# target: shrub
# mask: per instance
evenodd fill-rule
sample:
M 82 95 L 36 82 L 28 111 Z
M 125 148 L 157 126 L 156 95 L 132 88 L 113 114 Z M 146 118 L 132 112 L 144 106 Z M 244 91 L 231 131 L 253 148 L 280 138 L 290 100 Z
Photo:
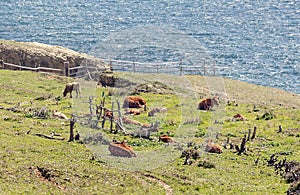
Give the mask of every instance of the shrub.
M 215 168 L 215 164 L 214 164 L 208 160 L 202 160 L 204 161 L 200 161 L 198 165 L 198 167 L 209 168 Z

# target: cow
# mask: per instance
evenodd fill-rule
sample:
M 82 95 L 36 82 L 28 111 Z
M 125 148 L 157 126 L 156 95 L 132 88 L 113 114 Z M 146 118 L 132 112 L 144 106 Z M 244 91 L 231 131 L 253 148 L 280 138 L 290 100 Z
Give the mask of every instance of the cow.
M 105 112 L 104 117 L 108 118 L 109 119 L 113 119 L 113 112 L 108 109 L 105 108 L 105 110 L 104 108 Z
M 124 124 L 128 124 L 141 125 L 142 127 L 142 123 L 138 121 L 130 119 L 126 117 L 122 117 L 122 120 Z
M 216 105 L 219 105 L 219 99 L 218 97 L 215 97 L 211 98 L 205 98 L 200 101 L 198 105 L 198 109 L 201 110 L 207 110 L 205 111 L 211 110 L 212 107 Z
M 159 137 L 159 141 L 161 141 L 167 143 L 175 143 L 174 139 L 168 135 L 162 135 Z
M 99 77 L 98 85 L 100 85 L 104 87 L 114 87 L 117 80 L 117 79 L 112 73 L 108 72 L 106 73 L 104 72 L 100 74 L 100 79 Z
M 140 115 L 141 113 L 142 112 L 138 109 L 128 109 L 128 107 L 125 111 L 125 114 L 132 115 Z
M 73 82 L 71 83 L 67 83 L 64 90 L 63 95 L 63 97 L 66 97 L 67 94 L 70 93 L 70 98 L 72 98 L 72 92 L 75 91 L 76 93 L 76 98 L 78 98 L 78 95 L 79 97 L 81 91 L 80 86 L 81 85 L 77 82 Z
M 233 117 L 233 121 L 247 121 L 247 119 L 245 117 L 238 113 L 239 114 L 234 115 Z
M 148 116 L 151 117 L 155 116 L 156 113 L 165 112 L 168 110 L 165 108 L 156 108 L 152 109 L 152 110 L 148 112 Z
M 133 150 L 131 146 L 127 145 L 126 141 L 125 140 L 121 142 L 118 142 L 114 141 L 110 143 L 108 148 L 111 153 L 111 155 L 121 157 L 126 157 L 130 158 L 133 157 L 137 157 L 137 155 Z
M 144 107 L 144 110 L 146 110 L 146 100 L 141 97 L 137 96 L 127 96 L 125 99 L 123 104 L 123 108 L 140 108 Z
M 205 150 L 207 152 L 212 153 L 216 153 L 220 154 L 224 151 L 222 151 L 222 147 L 219 145 L 212 142 L 212 140 L 208 140 Z
M 53 111 L 52 112 L 52 116 L 56 118 L 62 119 L 69 120 L 69 119 L 66 115 L 62 113 L 57 111 L 57 110 Z

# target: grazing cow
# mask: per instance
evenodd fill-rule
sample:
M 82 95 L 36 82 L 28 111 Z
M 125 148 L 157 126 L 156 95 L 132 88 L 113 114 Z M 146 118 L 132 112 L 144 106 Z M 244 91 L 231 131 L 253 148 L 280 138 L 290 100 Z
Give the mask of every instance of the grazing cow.
M 133 150 L 131 146 L 127 145 L 126 141 L 121 141 L 123 142 L 111 142 L 108 148 L 111 153 L 113 156 L 126 157 L 130 158 L 133 157 L 137 157 L 137 155 Z
M 219 99 L 218 97 L 215 97 L 211 98 L 205 98 L 200 101 L 198 105 L 198 109 L 201 110 L 210 110 L 213 106 L 218 105 L 219 105 Z
M 123 108 L 140 108 L 144 107 L 144 110 L 146 110 L 146 99 L 145 101 L 142 97 L 136 96 L 130 96 L 126 97 L 123 104 Z
M 80 86 L 81 85 L 77 82 L 74 82 L 66 84 L 63 94 L 63 97 L 66 97 L 67 94 L 70 93 L 70 98 L 72 98 L 72 91 L 75 91 L 76 93 L 76 98 L 78 98 L 78 95 L 79 97 L 81 91 Z
M 223 151 L 222 152 L 222 147 L 220 145 L 213 143 L 212 144 L 212 140 L 209 140 L 206 146 L 205 150 L 206 152 L 215 153 L 221 154 Z

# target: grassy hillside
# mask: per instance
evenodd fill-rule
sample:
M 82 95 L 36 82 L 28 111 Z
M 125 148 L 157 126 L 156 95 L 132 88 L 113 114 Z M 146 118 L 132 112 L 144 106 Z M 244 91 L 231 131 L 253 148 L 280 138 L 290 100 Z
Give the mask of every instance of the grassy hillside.
M 216 77 L 189 76 L 181 77 L 166 75 L 142 75 L 126 73 L 118 73 L 117 77 L 122 78 L 117 84 L 118 88 L 106 88 L 97 86 L 95 82 L 80 80 L 82 87 L 81 98 L 63 98 L 62 94 L 65 84 L 74 79 L 29 72 L 0 70 L 0 194 L 251 194 L 284 194 L 291 186 L 283 176 L 283 171 L 276 170 L 270 161 L 271 154 L 276 154 L 277 160 L 300 161 L 300 99 L 298 95 L 279 90 Z M 139 95 L 147 100 L 148 110 L 165 107 L 167 112 L 158 113 L 153 117 L 148 117 L 147 112 L 142 112 L 141 115 L 126 117 L 145 123 L 160 122 L 159 131 L 151 134 L 151 140 L 130 136 L 140 129 L 134 125 L 125 125 L 127 136 L 121 130 L 118 134 L 110 133 L 108 122 L 103 128 L 95 128 L 96 116 L 88 120 L 89 109 L 88 104 L 89 97 L 93 97 L 92 102 L 98 105 L 105 95 L 106 107 L 111 108 L 111 103 L 119 100 L 122 105 L 124 96 L 139 91 Z M 242 138 L 251 130 L 251 135 L 255 126 L 257 130 L 256 137 L 246 142 L 246 151 L 239 156 L 235 148 L 230 149 L 228 143 L 222 154 L 207 153 L 203 150 L 209 138 L 222 146 L 228 138 L 231 144 L 240 146 Z M 123 158 L 111 156 L 106 144 L 114 139 L 121 141 L 126 139 L 139 156 L 136 158 Z M 68 120 L 53 118 L 52 113 L 55 109 L 70 117 L 74 113 L 81 116 L 75 125 L 75 134 L 78 130 L 81 136 L 81 141 L 68 142 L 70 126 Z M 201 97 L 210 97 L 216 95 L 220 96 L 220 104 L 211 111 L 197 111 L 197 105 Z M 181 158 L 181 154 L 195 147 L 200 157 L 191 160 L 189 165 L 185 165 L 185 157 Z M 169 145 L 158 141 L 158 136 L 168 132 L 177 143 Z M 233 116 L 239 113 L 248 119 L 244 121 L 233 120 Z M 35 134 L 52 135 L 55 139 L 46 139 Z M 278 132 L 280 124 L 283 132 Z

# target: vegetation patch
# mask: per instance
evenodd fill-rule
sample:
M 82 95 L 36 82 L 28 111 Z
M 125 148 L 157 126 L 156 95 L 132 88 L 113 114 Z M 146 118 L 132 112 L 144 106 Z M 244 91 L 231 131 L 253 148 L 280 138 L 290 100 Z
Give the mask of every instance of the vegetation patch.
M 184 78 L 189 80 L 194 88 L 187 88 L 182 81 L 182 77 L 170 78 L 164 83 L 160 80 L 161 76 L 149 75 L 152 80 L 148 83 L 143 80 L 148 75 L 136 76 L 134 74 L 118 73 L 118 77 L 131 82 L 124 88 L 96 86 L 91 99 L 84 92 L 88 92 L 89 81 L 83 79 L 82 98 L 61 97 L 66 83 L 75 79 L 30 72 L 0 70 L 0 127 L 0 165 L 0 194 L 7 194 L 130 194 L 272 194 L 299 193 L 299 175 L 300 147 L 299 142 L 300 100 L 298 95 L 274 89 L 279 95 L 275 97 L 266 88 L 230 80 L 224 78 L 228 99 L 235 101 L 226 105 L 227 100 L 220 99 L 220 104 L 212 110 L 204 111 L 196 110 L 201 96 L 209 96 L 204 76 L 188 76 Z M 112 110 L 118 108 L 117 101 L 122 105 L 124 97 L 140 85 L 141 90 L 137 96 L 143 97 L 147 102 L 147 110 L 140 109 L 140 115 L 126 114 L 127 119 L 138 121 L 138 124 L 123 124 L 124 130 L 107 118 L 102 128 L 103 118 L 96 111 L 96 105 L 101 106 L 100 102 L 105 100 L 102 107 Z M 108 147 L 112 141 L 125 142 L 137 153 L 137 157 L 129 159 L 110 155 Z M 156 131 L 151 131 L 148 138 L 134 135 L 157 121 L 161 122 Z M 225 120 L 238 114 L 245 116 L 246 120 Z M 65 115 L 68 119 L 53 117 L 53 110 Z M 157 112 L 152 116 L 147 115 L 149 111 L 163 108 L 165 112 Z M 211 153 L 205 151 L 217 145 L 219 153 Z M 174 142 L 161 142 L 163 136 L 170 136 Z M 168 91 L 174 87 L 176 93 L 160 93 L 157 89 Z M 71 126 L 72 116 L 76 116 L 76 122 Z M 78 133 L 78 137 L 70 142 L 72 128 L 74 139 Z M 121 115 L 125 116 L 125 109 L 120 108 Z M 209 140 L 213 140 L 214 144 L 207 147 Z M 119 117 L 118 113 L 114 112 L 113 117 Z M 257 111 L 251 108 L 256 104 Z M 128 167 L 136 168 L 129 171 Z M 149 88 L 148 84 L 156 87 Z
M 299 194 L 300 190 L 299 186 L 300 178 L 300 162 L 294 161 L 287 161 L 287 159 L 286 158 L 278 160 L 280 159 L 277 158 L 281 157 L 277 154 L 272 154 L 267 162 L 268 164 L 268 166 L 270 166 L 274 167 L 276 174 L 278 174 L 283 177 L 286 181 L 286 182 L 291 184 L 291 185 L 287 192 L 288 195 Z
M 211 162 L 207 159 L 205 159 L 203 160 L 198 163 L 198 167 L 209 168 L 207 169 L 215 168 L 216 167 L 214 163 Z

